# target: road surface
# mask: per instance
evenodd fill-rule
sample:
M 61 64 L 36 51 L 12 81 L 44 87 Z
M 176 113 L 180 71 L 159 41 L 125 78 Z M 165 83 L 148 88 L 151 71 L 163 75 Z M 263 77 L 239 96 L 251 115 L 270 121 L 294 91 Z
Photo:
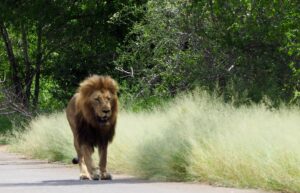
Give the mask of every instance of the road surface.
M 0 149 L 0 193 L 78 193 L 141 193 L 218 193 L 264 193 L 263 191 L 255 190 L 244 190 L 228 188 L 215 187 L 192 183 L 173 183 L 157 182 L 142 180 L 127 176 L 119 175 L 113 175 L 113 181 L 80 181 L 78 178 L 79 172 L 77 167 L 68 166 L 60 164 L 51 164 L 44 161 L 26 159 L 21 156 L 5 152 L 2 147 Z

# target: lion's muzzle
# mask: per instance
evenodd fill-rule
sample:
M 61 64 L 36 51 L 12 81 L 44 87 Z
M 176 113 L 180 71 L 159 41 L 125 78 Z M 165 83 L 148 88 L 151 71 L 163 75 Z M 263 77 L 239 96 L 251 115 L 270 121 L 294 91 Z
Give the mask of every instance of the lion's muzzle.
M 102 125 L 103 123 L 104 125 L 107 121 L 108 123 L 109 117 L 105 115 L 101 117 L 97 116 L 97 122 Z

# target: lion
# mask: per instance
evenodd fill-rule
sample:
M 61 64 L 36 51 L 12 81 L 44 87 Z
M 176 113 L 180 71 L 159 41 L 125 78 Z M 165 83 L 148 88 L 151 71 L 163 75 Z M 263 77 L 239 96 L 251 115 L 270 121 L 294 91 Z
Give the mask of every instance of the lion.
M 107 148 L 109 143 L 112 142 L 115 132 L 118 109 L 118 98 L 117 93 L 118 89 L 117 82 L 109 76 L 92 75 L 81 82 L 76 94 L 72 98 L 69 102 L 66 111 L 67 118 L 74 137 L 74 145 L 77 155 L 80 171 L 80 180 L 111 180 L 112 176 L 106 171 L 107 159 Z M 100 170 L 99 174 L 99 168 L 95 166 L 91 157 L 95 147 L 98 147 L 98 151 L 100 160 L 99 164 Z M 76 163 L 76 159 L 72 161 Z

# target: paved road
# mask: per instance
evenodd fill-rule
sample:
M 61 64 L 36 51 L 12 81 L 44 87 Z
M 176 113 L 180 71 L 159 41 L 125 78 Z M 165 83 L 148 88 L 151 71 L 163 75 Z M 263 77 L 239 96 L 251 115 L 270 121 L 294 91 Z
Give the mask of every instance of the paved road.
M 183 183 L 170 183 L 154 182 L 136 179 L 132 177 L 117 175 L 113 175 L 114 180 L 110 181 L 82 181 L 78 180 L 78 169 L 73 167 L 59 164 L 50 164 L 44 161 L 34 160 L 29 160 L 16 155 L 7 153 L 3 151 L 3 148 L 0 148 L 0 193 L 61 193 L 59 192 L 68 193 L 93 193 L 91 192 L 100 193 L 197 193 L 259 193 L 263 193 L 263 191 L 251 190 L 243 190 L 227 188 L 213 187 L 207 185 Z

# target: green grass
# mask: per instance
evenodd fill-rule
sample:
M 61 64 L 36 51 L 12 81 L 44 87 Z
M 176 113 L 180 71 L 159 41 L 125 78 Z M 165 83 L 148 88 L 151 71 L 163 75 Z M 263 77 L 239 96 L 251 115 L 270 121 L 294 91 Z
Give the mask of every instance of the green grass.
M 176 98 L 173 102 L 148 112 L 120 112 L 115 140 L 109 148 L 109 169 L 118 172 L 122 172 L 150 179 L 173 181 L 198 181 L 217 185 L 250 188 L 258 188 L 288 192 L 300 192 L 300 109 L 283 107 L 278 110 L 270 110 L 262 105 L 255 105 L 236 108 L 229 104 L 225 104 L 216 99 L 205 94 L 194 93 Z M 11 150 L 24 153 L 30 156 L 54 161 L 58 160 L 70 163 L 71 159 L 75 154 L 72 143 L 72 135 L 66 120 L 64 113 L 57 113 L 49 116 L 41 116 L 31 122 L 26 133 L 21 134 L 18 138 L 12 141 Z

